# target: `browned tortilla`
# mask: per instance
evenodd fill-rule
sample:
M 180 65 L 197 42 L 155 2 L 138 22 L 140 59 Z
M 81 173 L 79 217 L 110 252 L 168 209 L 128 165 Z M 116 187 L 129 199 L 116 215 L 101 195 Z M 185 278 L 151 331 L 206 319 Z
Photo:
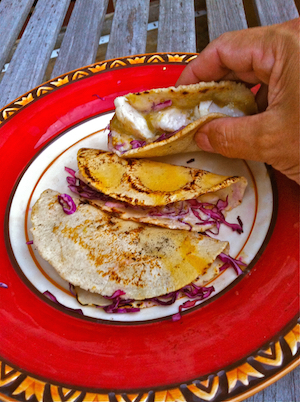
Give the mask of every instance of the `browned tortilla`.
M 58 200 L 58 192 L 51 190 L 45 190 L 33 207 L 31 214 L 33 242 L 40 255 L 53 266 L 60 276 L 72 284 L 88 291 L 110 297 L 115 291 L 120 290 L 125 292 L 124 298 L 139 300 L 163 295 L 179 289 L 192 282 L 201 275 L 205 275 L 219 254 L 228 251 L 228 243 L 216 240 L 201 234 L 178 230 L 172 230 L 149 226 L 112 217 L 104 212 L 88 204 L 83 204 L 78 199 L 74 200 L 78 209 L 71 215 L 65 214 Z
M 241 201 L 247 182 L 245 178 L 236 176 L 232 177 L 215 174 L 199 169 L 163 163 L 145 159 L 128 159 L 120 158 L 115 153 L 94 149 L 89 149 L 83 148 L 78 151 L 77 157 L 79 173 L 79 177 L 92 188 L 109 196 L 115 199 L 126 202 L 132 205 L 149 206 L 155 206 L 166 205 L 175 202 L 196 198 L 205 194 L 214 193 L 225 188 L 230 188 L 240 195 L 236 197 Z

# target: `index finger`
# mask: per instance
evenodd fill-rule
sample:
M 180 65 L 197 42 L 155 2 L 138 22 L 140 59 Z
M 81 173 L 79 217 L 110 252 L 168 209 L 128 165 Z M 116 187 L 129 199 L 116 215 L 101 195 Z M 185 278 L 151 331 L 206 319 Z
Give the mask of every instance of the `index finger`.
M 271 48 L 268 38 L 268 32 L 265 27 L 261 28 L 252 28 L 245 30 L 230 32 L 222 35 L 213 41 L 186 67 L 177 81 L 176 85 L 196 83 L 200 81 L 208 81 L 226 79 L 230 79 L 241 80 L 253 84 L 263 82 L 267 83 L 274 57 Z

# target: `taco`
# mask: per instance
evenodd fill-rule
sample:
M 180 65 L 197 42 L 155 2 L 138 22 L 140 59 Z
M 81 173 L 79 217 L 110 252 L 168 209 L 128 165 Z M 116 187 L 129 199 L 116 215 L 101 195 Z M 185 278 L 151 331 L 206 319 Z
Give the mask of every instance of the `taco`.
M 184 85 L 177 87 L 162 88 L 120 96 L 115 99 L 115 113 L 109 125 L 108 144 L 109 150 L 124 158 L 145 158 L 162 156 L 171 154 L 200 151 L 193 138 L 200 127 L 212 120 L 220 117 L 231 116 L 237 117 L 257 113 L 257 108 L 253 93 L 243 84 L 230 81 L 202 83 L 190 85 Z
M 236 207 L 241 203 L 248 181 L 243 177 L 236 176 L 232 177 L 215 174 L 203 170 L 187 167 L 168 164 L 146 159 L 124 159 L 111 152 L 85 148 L 79 150 L 77 155 L 78 167 L 78 173 L 68 170 L 71 175 L 68 179 L 70 189 L 91 204 L 122 219 L 151 224 L 172 229 L 182 229 L 201 232 L 214 228 L 214 233 L 218 233 L 219 228 L 222 223 L 241 233 L 243 228 L 240 220 L 236 223 L 228 223 L 225 218 L 226 212 Z
M 68 207 L 63 206 L 66 196 L 50 189 L 43 192 L 32 208 L 31 216 L 33 243 L 42 258 L 49 262 L 62 278 L 83 290 L 109 298 L 113 297 L 117 293 L 119 297 L 125 299 L 142 300 L 168 294 L 188 285 L 201 276 L 203 284 L 216 276 L 223 261 L 222 256 L 228 253 L 229 246 L 227 241 L 220 241 L 201 234 L 178 230 L 172 230 L 119 219 L 77 199 L 67 196 Z

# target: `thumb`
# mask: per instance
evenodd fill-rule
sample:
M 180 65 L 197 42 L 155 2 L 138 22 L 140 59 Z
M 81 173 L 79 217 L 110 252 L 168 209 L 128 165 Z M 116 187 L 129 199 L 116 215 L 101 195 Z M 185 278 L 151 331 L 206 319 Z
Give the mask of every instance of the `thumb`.
M 215 119 L 202 126 L 196 134 L 194 138 L 199 148 L 207 152 L 218 153 L 230 158 L 237 158 L 261 161 L 267 161 L 267 149 L 264 144 L 267 135 L 270 128 L 267 123 L 269 119 L 266 112 L 257 115 L 241 117 L 228 117 Z

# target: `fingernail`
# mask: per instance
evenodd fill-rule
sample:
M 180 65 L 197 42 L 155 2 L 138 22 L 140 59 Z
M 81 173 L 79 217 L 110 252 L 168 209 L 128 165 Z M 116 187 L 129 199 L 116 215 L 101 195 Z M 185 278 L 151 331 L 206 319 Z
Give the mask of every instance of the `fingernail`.
M 198 146 L 198 147 L 207 152 L 214 152 L 214 150 L 209 141 L 208 137 L 205 133 L 201 132 L 197 132 L 194 138 Z

